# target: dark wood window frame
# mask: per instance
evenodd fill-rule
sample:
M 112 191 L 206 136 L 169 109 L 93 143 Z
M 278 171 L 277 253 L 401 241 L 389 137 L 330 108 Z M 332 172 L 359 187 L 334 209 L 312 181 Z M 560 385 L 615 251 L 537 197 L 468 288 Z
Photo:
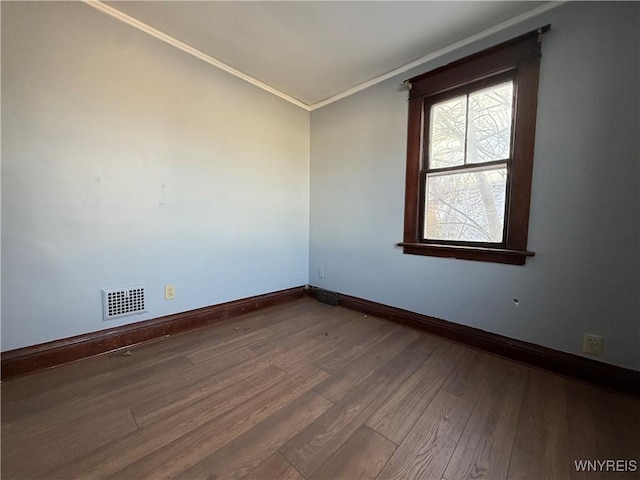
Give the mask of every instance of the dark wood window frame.
M 404 238 L 398 245 L 403 247 L 403 253 L 408 254 L 443 257 L 521 265 L 534 253 L 527 250 L 527 244 L 531 191 L 538 89 L 541 49 L 541 35 L 550 28 L 546 26 L 465 58 L 415 77 L 407 81 L 410 88 L 408 124 L 407 157 L 405 195 Z M 501 244 L 471 244 L 467 242 L 428 242 L 423 237 L 422 214 L 423 206 L 422 177 L 426 168 L 424 149 L 425 124 L 429 124 L 428 109 L 425 115 L 425 107 L 448 92 L 457 91 L 484 81 L 489 83 L 505 76 L 514 80 L 514 116 L 511 158 L 509 162 L 508 172 L 504 238 Z

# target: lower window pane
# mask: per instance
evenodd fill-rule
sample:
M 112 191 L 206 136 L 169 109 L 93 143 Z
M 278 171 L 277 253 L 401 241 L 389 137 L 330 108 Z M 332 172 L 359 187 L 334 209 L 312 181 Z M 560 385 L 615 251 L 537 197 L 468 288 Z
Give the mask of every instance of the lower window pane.
M 501 243 L 503 239 L 507 173 L 506 165 L 494 169 L 460 173 L 453 173 L 427 176 L 424 235 L 427 240 L 440 240 Z

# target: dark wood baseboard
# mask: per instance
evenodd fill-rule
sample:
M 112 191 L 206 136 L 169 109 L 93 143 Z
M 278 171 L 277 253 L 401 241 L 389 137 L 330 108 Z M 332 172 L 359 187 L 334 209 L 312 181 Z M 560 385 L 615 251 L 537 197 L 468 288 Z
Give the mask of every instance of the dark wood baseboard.
M 370 315 L 385 319 L 407 326 L 494 354 L 533 366 L 541 368 L 563 375 L 634 395 L 640 396 L 640 372 L 625 368 L 597 361 L 591 359 L 518 340 L 440 319 L 363 299 L 338 293 L 337 298 L 338 305 Z M 321 289 L 309 286 L 308 293 L 314 298 Z
M 1 374 L 3 380 L 16 376 L 107 352 L 149 340 L 198 328 L 265 307 L 290 301 L 305 296 L 305 287 L 301 286 L 293 288 L 229 302 L 121 326 L 8 351 L 1 354 Z

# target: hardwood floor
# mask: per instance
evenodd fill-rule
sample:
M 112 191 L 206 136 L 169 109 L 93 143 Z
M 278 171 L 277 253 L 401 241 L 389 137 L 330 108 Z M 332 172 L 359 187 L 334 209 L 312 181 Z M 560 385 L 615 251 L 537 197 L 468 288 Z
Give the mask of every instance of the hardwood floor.
M 139 479 L 144 478 L 352 479 L 368 478 L 457 480 L 466 478 L 515 479 L 640 478 L 640 399 L 570 380 L 481 352 L 389 322 L 306 298 L 234 318 L 213 326 L 3 382 L 2 387 L 2 478 L 52 479 L 65 478 Z M 637 462 L 635 471 L 614 472 L 611 465 L 597 472 L 576 472 L 575 460 L 624 460 Z

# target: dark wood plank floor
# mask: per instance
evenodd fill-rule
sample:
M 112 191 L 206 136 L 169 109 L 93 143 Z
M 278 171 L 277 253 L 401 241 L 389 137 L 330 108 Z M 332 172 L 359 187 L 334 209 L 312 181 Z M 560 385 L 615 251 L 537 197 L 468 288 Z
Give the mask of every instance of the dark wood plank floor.
M 2 387 L 2 479 L 104 478 L 123 479 L 162 478 L 331 479 L 501 479 L 640 478 L 640 471 L 579 473 L 574 466 L 577 460 L 622 460 L 640 462 L 640 400 L 541 371 L 381 320 L 307 298 L 238 317 L 217 325 L 3 382 Z

